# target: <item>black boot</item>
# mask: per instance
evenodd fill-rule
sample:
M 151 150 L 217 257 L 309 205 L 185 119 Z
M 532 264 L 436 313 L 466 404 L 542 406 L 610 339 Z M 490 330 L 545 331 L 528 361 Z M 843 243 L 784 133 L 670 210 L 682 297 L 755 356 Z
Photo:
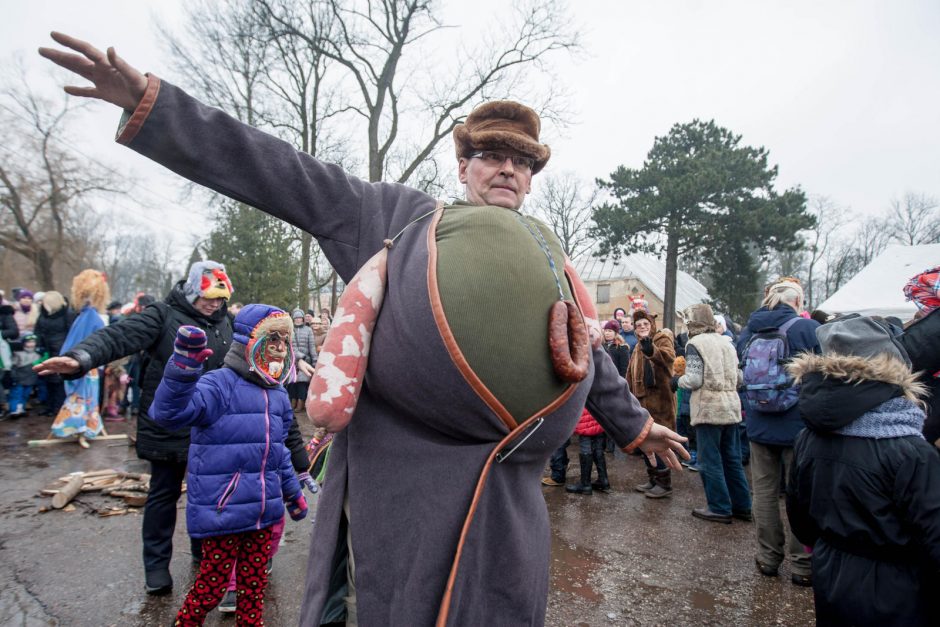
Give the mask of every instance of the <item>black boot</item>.
M 592 452 L 593 461 L 597 468 L 597 481 L 591 483 L 591 488 L 605 493 L 610 492 L 610 486 L 607 471 L 605 452 L 603 448 L 597 447 Z
M 591 478 L 592 459 L 591 455 L 579 454 L 579 458 L 581 471 L 581 480 L 579 484 L 568 484 L 565 488 L 567 492 L 590 495 L 588 494 L 592 494 Z
M 648 482 L 645 484 L 636 485 L 635 490 L 639 492 L 645 493 L 653 489 L 656 485 L 655 480 L 656 468 L 647 467 L 646 469 L 648 474 Z

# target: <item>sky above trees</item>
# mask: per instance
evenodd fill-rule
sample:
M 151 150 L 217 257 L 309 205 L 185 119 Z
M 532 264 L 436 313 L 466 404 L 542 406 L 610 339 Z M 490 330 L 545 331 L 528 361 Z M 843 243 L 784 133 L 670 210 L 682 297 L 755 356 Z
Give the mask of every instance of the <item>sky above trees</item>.
M 673 124 L 709 118 L 743 136 L 745 144 L 768 148 L 770 161 L 780 166 L 779 187 L 801 185 L 808 194 L 822 194 L 862 215 L 886 212 L 892 200 L 910 191 L 939 195 L 938 166 L 940 162 L 940 84 L 935 79 L 940 70 L 940 4 L 927 0 L 905 0 L 893 3 L 845 0 L 830 2 L 679 1 L 666 3 L 586 0 L 569 4 L 582 33 L 583 53 L 554 63 L 557 88 L 568 92 L 569 124 L 545 126 L 543 139 L 553 147 L 553 158 L 545 172 L 572 171 L 586 180 L 608 176 L 617 166 L 640 167 L 656 136 L 665 135 Z M 7 3 L 0 26 L 0 60 L 21 52 L 34 81 L 56 87 L 51 70 L 33 52 L 40 45 L 50 45 L 48 30 L 63 30 L 102 46 L 112 45 L 137 67 L 173 79 L 153 21 L 160 19 L 173 29 L 181 18 L 180 2 L 173 0 L 132 3 L 104 0 L 77 3 L 57 0 L 38 3 Z M 89 157 L 139 177 L 145 208 L 125 209 L 186 243 L 184 223 L 200 210 L 179 199 L 180 182 L 111 142 L 119 115 L 103 103 L 92 107 L 74 140 Z M 449 0 L 440 4 L 443 23 L 456 26 L 453 35 L 482 39 L 503 25 L 506 3 L 486 0 L 470 3 Z M 167 208 L 155 221 L 153 207 Z M 438 55 L 456 54 L 445 46 Z

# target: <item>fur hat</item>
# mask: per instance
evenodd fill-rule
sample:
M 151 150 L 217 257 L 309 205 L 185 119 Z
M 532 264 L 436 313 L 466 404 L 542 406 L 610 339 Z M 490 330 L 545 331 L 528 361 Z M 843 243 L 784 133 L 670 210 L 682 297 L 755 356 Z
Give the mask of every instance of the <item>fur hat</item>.
M 531 173 L 536 174 L 545 166 L 550 157 L 551 151 L 547 145 L 539 143 L 540 121 L 538 114 L 531 108 L 513 101 L 504 100 L 487 102 L 475 108 L 468 116 L 464 124 L 458 124 L 453 131 L 457 159 L 467 157 L 476 150 L 503 150 L 507 149 L 536 160 Z
M 651 327 L 651 333 L 655 333 L 657 331 L 656 318 L 656 314 L 651 314 L 644 309 L 638 309 L 632 312 L 633 321 L 635 326 L 637 321 L 644 319 L 649 320 Z
M 226 273 L 224 265 L 213 261 L 199 261 L 192 264 L 186 281 L 183 287 L 183 293 L 188 302 L 193 303 L 200 297 L 207 299 L 223 298 L 228 300 L 234 292 L 232 284 Z
M 604 330 L 612 330 L 619 333 L 621 329 L 620 323 L 616 320 L 608 320 L 603 327 Z
M 897 340 L 889 325 L 880 320 L 853 314 L 821 326 L 815 330 L 823 355 L 833 354 L 871 358 L 884 354 L 903 362 L 910 368 L 911 362 L 906 351 Z
M 707 304 L 703 303 L 699 303 L 691 306 L 684 310 L 682 315 L 687 327 L 690 338 L 702 333 L 711 332 L 716 332 L 716 318 L 711 307 Z
M 249 367 L 268 383 L 281 383 L 293 380 L 295 375 L 295 366 L 291 339 L 293 335 L 293 322 L 286 312 L 276 307 L 263 304 L 248 304 L 239 311 L 233 322 L 233 339 L 236 344 L 244 345 L 244 355 Z M 269 370 L 266 360 L 266 347 L 267 335 L 273 331 L 287 337 L 286 348 L 287 354 L 281 370 L 274 372 Z M 231 350 L 238 350 L 235 346 Z

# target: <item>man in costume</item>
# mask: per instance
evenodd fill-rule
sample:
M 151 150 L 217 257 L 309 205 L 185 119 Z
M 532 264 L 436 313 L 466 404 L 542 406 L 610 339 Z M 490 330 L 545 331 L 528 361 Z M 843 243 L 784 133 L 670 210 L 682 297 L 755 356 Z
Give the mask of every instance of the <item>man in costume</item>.
M 559 241 L 546 225 L 518 213 L 534 176 L 549 161 L 550 149 L 538 141 L 541 120 L 530 108 L 508 101 L 481 104 L 454 133 L 460 181 L 466 186 L 466 200 L 445 206 L 422 192 L 395 183 L 367 183 L 197 101 L 164 80 L 139 73 L 109 49 L 107 55 L 82 41 L 54 32 L 53 39 L 80 54 L 41 48 L 40 54 L 91 81 L 94 87 L 65 87 L 69 94 L 103 99 L 125 109 L 118 141 L 192 180 L 279 217 L 313 234 L 345 283 L 391 238 L 384 300 L 375 322 L 365 380 L 351 423 L 335 437 L 318 509 L 301 617 L 303 626 L 340 621 L 370 625 L 544 624 L 551 547 L 548 518 L 538 479 L 550 454 L 570 435 L 585 405 L 621 448 L 660 454 L 668 465 L 680 471 L 676 454 L 686 456 L 679 435 L 654 423 L 639 405 L 600 345 L 580 346 L 581 311 L 593 309 L 565 261 Z M 557 335 L 559 303 L 567 313 L 568 341 Z

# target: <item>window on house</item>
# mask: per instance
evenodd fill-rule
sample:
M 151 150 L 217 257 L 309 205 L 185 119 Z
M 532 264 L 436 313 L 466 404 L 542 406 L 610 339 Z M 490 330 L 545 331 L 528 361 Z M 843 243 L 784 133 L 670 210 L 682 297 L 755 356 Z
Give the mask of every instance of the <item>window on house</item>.
M 597 287 L 597 293 L 596 302 L 599 304 L 610 303 L 610 284 L 599 284 Z

